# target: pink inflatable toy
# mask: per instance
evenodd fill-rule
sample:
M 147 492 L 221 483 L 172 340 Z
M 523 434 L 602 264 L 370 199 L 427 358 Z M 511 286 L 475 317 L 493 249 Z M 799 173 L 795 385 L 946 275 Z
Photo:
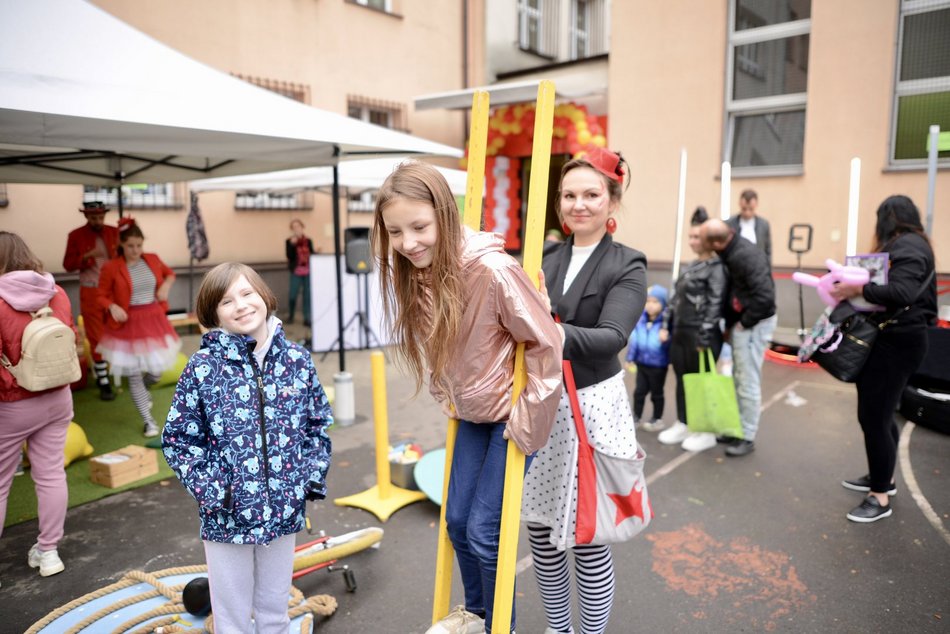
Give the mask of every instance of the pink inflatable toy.
M 801 272 L 793 272 L 792 279 L 797 283 L 815 288 L 819 296 L 825 304 L 832 307 L 837 305 L 838 301 L 832 297 L 830 291 L 838 281 L 849 285 L 862 286 L 869 282 L 869 271 L 861 267 L 842 265 L 831 259 L 827 259 L 825 263 L 830 271 L 819 278 L 815 276 Z

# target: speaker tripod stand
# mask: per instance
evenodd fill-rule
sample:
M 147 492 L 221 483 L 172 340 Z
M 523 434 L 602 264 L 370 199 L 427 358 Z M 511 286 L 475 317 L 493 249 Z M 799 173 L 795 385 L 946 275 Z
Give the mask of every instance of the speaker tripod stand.
M 357 277 L 357 310 L 344 325 L 342 331 L 344 335 L 356 321 L 358 325 L 358 349 L 363 350 L 381 347 L 380 341 L 373 331 L 369 321 L 369 289 L 368 272 L 354 273 Z M 329 353 L 340 348 L 343 344 L 338 336 L 327 350 L 323 354 L 319 360 L 323 361 Z

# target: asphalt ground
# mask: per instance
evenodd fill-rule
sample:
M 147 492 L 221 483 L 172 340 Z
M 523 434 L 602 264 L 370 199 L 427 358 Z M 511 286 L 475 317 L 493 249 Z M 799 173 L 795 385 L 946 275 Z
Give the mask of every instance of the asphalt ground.
M 646 470 L 656 519 L 642 535 L 613 549 L 618 589 L 609 632 L 713 632 L 736 631 L 845 632 L 950 632 L 950 488 L 948 484 L 950 437 L 909 423 L 904 423 L 893 517 L 866 526 L 847 521 L 844 514 L 861 501 L 861 494 L 840 487 L 840 480 L 866 473 L 862 436 L 856 421 L 854 386 L 841 384 L 818 370 L 765 362 L 762 421 L 755 452 L 743 458 L 725 458 L 721 446 L 693 455 L 658 443 L 655 433 L 637 432 L 648 455 Z M 25 564 L 38 527 L 35 520 L 8 528 L 0 541 L 0 632 L 20 632 L 60 605 L 118 580 L 128 569 L 155 570 L 204 562 L 194 503 L 175 480 L 168 480 L 70 509 L 59 551 L 67 570 L 45 579 Z M 330 500 L 310 507 L 314 526 L 332 535 L 368 526 L 384 526 L 382 548 L 363 551 L 344 560 L 355 572 L 358 590 L 348 594 L 341 574 L 320 570 L 295 582 L 305 595 L 332 594 L 340 604 L 334 616 L 319 620 L 318 631 L 329 634 L 425 632 L 431 614 L 439 507 L 427 501 L 407 505 L 382 524 L 367 510 L 333 505 Z M 328 481 L 331 499 L 362 492 L 376 483 L 369 352 L 347 351 L 347 370 L 352 372 L 356 398 L 356 424 L 332 430 L 333 462 Z M 412 399 L 413 385 L 390 364 L 386 364 L 390 441 L 414 440 L 426 450 L 444 446 L 444 419 L 425 392 Z M 546 626 L 522 530 L 517 584 L 519 633 L 541 633 Z M 339 362 L 334 353 L 317 364 L 324 382 L 331 385 Z M 674 419 L 672 372 L 667 379 L 667 422 Z M 461 585 L 455 572 L 452 604 L 461 603 Z

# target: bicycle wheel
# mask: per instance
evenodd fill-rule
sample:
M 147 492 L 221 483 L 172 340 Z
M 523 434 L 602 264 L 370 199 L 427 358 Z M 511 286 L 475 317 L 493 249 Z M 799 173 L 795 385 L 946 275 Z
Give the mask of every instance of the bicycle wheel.
M 330 561 L 341 559 L 379 543 L 383 536 L 383 529 L 378 527 L 369 527 L 331 538 L 321 544 L 317 544 L 295 554 L 294 563 L 294 572 Z

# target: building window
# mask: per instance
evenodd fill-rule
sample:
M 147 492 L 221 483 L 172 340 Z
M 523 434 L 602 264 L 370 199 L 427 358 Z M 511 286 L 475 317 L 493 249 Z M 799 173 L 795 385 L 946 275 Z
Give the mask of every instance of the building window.
M 357 4 L 389 13 L 392 12 L 391 0 L 353 0 Z
M 609 49 L 609 11 L 606 0 L 571 0 L 571 9 L 569 39 L 570 45 L 569 57 L 573 60 L 586 58 L 607 53 Z
M 406 131 L 406 108 L 398 103 L 350 95 L 348 99 L 348 116 L 356 119 L 385 127 Z M 372 213 L 375 208 L 375 191 L 362 191 L 347 193 L 347 211 L 357 213 Z
M 518 38 L 519 46 L 522 50 L 553 59 L 557 54 L 557 0 L 518 0 Z
M 122 206 L 126 209 L 157 209 L 182 208 L 180 187 L 174 183 L 161 183 L 159 184 L 126 184 L 122 186 Z M 116 187 L 85 185 L 83 193 L 83 202 L 101 201 L 114 208 L 118 207 L 118 193 Z
M 0 208 L 6 207 L 9 205 L 9 201 L 7 191 L 7 185 L 0 182 Z
M 310 89 L 308 85 L 272 79 L 247 76 L 232 72 L 232 76 L 275 93 L 302 103 L 310 104 Z
M 800 173 L 802 169 L 805 123 L 810 26 L 810 0 L 731 0 L 730 5 L 730 18 L 726 107 L 727 119 L 724 157 L 740 175 Z
M 295 210 L 308 210 L 313 208 L 313 201 L 311 192 L 289 193 L 283 193 L 249 191 L 245 192 L 238 192 L 235 196 L 235 208 L 239 210 L 274 210 L 278 211 Z
M 927 142 L 930 125 L 939 125 L 942 133 L 950 130 L 950 35 L 950 0 L 903 0 L 901 6 L 892 143 L 892 163 L 899 165 L 925 165 L 928 155 Z M 938 152 L 941 164 L 950 164 L 950 151 Z

